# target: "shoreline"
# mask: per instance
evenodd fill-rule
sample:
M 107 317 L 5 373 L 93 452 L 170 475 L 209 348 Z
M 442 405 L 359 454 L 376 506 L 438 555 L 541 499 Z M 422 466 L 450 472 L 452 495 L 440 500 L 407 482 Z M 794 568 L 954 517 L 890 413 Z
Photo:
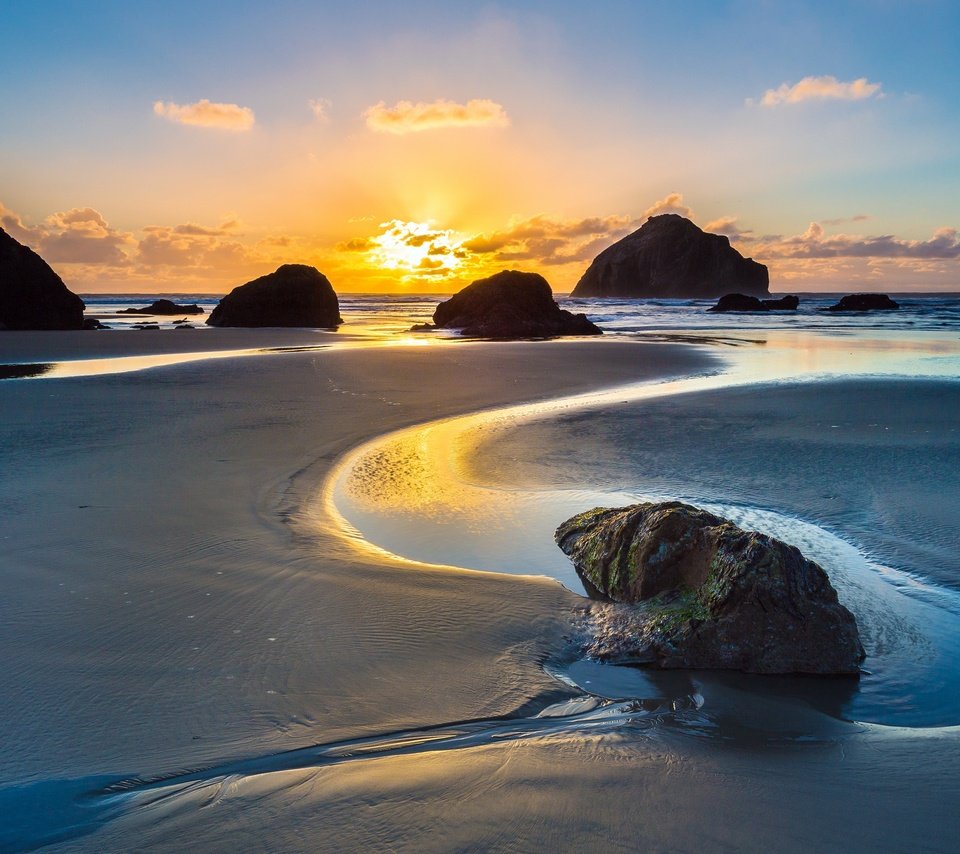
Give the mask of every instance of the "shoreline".
M 600 843 L 693 849 L 709 838 L 719 845 L 790 850 L 851 837 L 843 818 L 852 811 L 872 816 L 856 837 L 864 845 L 910 840 L 935 847 L 957 823 L 943 819 L 959 791 L 949 770 L 960 755 L 955 729 L 846 737 L 828 727 L 816 743 L 778 745 L 762 736 L 763 718 L 796 707 L 771 698 L 763 704 L 732 687 L 709 700 L 741 734 L 728 746 L 710 735 L 711 718 L 695 707 L 611 712 L 600 726 L 571 704 L 581 692 L 556 682 L 543 668 L 566 649 L 567 614 L 579 598 L 548 579 L 410 568 L 358 549 L 322 522 L 305 520 L 330 466 L 377 433 L 511 403 L 622 383 L 637 374 L 703 363 L 686 346 L 619 342 L 538 342 L 416 348 L 332 348 L 275 359 L 201 361 L 142 373 L 0 385 L 10 405 L 3 423 L 5 456 L 0 502 L 8 511 L 8 531 L 0 541 L 3 595 L 10 607 L 0 637 L 6 663 L 0 681 L 10 704 L 0 715 L 11 742 L 0 766 L 0 798 L 21 821 L 21 839 L 36 838 L 42 823 L 72 822 L 61 837 L 68 850 L 118 849 L 132 844 L 173 849 L 186 833 L 200 846 L 310 848 L 309 839 L 347 849 L 373 845 L 433 851 L 510 839 L 571 849 Z M 358 761 L 292 767 L 272 757 L 317 745 L 352 751 L 355 738 L 426 739 L 414 753 L 374 753 Z M 174 774 L 185 768 L 212 770 L 188 790 L 156 790 L 92 801 L 115 812 L 74 812 L 74 799 L 112 782 Z M 558 702 L 550 728 L 542 717 L 530 738 L 484 743 L 461 738 L 466 721 L 498 721 L 509 728 Z M 896 794 L 906 775 L 923 794 L 906 805 Z M 431 727 L 447 727 L 453 750 L 432 741 Z M 824 811 L 817 829 L 803 819 L 812 810 Z M 721 827 L 710 821 L 718 809 L 733 817 Z M 755 808 L 768 816 L 763 827 L 748 819 Z M 31 819 L 31 802 L 51 808 Z M 213 798 L 217 816 L 198 807 Z M 585 830 L 583 810 L 599 819 Z M 843 760 L 843 777 L 829 777 Z

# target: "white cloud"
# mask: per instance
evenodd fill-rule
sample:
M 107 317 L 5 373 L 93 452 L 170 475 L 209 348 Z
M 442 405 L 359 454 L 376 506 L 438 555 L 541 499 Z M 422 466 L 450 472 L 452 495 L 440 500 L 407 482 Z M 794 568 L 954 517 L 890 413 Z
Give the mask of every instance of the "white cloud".
M 250 130 L 255 122 L 254 112 L 249 108 L 233 104 L 209 102 L 206 98 L 192 104 L 181 105 L 171 102 L 156 101 L 153 106 L 154 114 L 180 124 L 242 132 Z
M 503 127 L 509 125 L 509 119 L 502 105 L 488 99 L 474 99 L 462 104 L 441 99 L 433 102 L 422 102 L 400 101 L 393 107 L 387 107 L 383 101 L 368 108 L 363 114 L 368 128 L 379 133 L 404 134 L 448 127 Z
M 869 82 L 865 77 L 847 82 L 838 81 L 834 76 L 808 76 L 794 84 L 783 83 L 775 89 L 769 89 L 765 91 L 759 102 L 762 107 L 773 107 L 785 104 L 795 104 L 812 100 L 844 100 L 851 101 L 883 96 L 881 84 Z M 748 99 L 748 104 L 754 104 L 753 99 Z

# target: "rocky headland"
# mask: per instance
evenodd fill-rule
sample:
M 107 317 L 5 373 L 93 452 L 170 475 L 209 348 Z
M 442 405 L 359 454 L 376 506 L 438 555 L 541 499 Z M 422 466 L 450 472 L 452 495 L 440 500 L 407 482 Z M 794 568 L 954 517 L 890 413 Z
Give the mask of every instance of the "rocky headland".
M 769 276 L 766 266 L 743 256 L 731 246 L 726 236 L 705 232 L 688 219 L 673 213 L 649 218 L 641 228 L 607 248 L 595 258 L 572 292 L 575 297 L 666 298 L 717 298 L 733 291 L 760 297 L 769 295 Z
M 285 264 L 274 272 L 237 287 L 227 294 L 213 310 L 207 320 L 208 325 L 218 327 L 277 327 L 334 328 L 342 324 L 337 296 L 327 278 L 314 267 L 300 264 Z
M 83 328 L 83 316 L 84 304 L 81 298 L 69 290 L 62 280 L 40 256 L 28 247 L 21 244 L 0 227 L 0 330 L 77 330 Z
M 603 331 L 581 314 L 574 314 L 559 307 L 555 301 L 549 283 L 539 274 L 509 270 L 475 281 L 438 306 L 433 314 L 434 328 L 457 329 L 463 336 L 501 339 L 542 338 L 566 335 L 600 335 Z
M 794 547 L 762 533 L 744 531 L 729 521 L 681 502 L 639 504 L 617 509 L 597 508 L 569 519 L 556 530 L 556 542 L 570 558 L 591 597 L 610 604 L 592 609 L 587 653 L 601 660 L 649 664 L 663 668 L 716 668 L 758 673 L 856 674 L 865 655 L 854 616 L 840 603 L 825 571 Z

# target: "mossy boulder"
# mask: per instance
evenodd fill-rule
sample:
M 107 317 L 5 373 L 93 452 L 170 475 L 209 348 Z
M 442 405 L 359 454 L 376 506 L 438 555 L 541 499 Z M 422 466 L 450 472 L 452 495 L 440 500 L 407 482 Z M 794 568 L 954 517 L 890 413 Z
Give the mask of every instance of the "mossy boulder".
M 652 664 L 666 668 L 716 668 L 768 673 L 856 674 L 865 655 L 854 616 L 840 603 L 825 571 L 794 547 L 765 534 L 743 530 L 731 522 L 706 511 L 678 502 L 640 504 L 614 509 L 597 508 L 567 520 L 556 530 L 557 543 L 571 559 L 592 598 L 632 606 L 600 612 L 588 650 L 600 659 Z

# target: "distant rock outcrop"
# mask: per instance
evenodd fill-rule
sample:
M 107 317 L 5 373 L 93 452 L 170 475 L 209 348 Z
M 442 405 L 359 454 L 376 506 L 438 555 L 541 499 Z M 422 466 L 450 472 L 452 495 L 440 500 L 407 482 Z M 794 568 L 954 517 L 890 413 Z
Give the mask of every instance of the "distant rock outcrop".
M 558 527 L 555 538 L 563 551 L 569 555 L 592 597 L 633 606 L 596 608 L 588 652 L 597 658 L 654 665 L 665 668 L 714 668 L 770 673 L 856 674 L 864 653 L 854 616 L 841 604 L 824 570 L 793 547 L 764 534 L 744 531 L 732 523 L 700 509 L 677 502 L 639 504 L 617 509 L 600 508 L 575 516 Z
M 237 287 L 222 299 L 210 314 L 206 324 L 218 327 L 301 327 L 334 328 L 342 323 L 337 296 L 327 278 L 314 267 L 297 264 L 287 264 L 280 267 L 274 272 Z
M 674 214 L 666 214 L 650 218 L 641 228 L 606 249 L 595 258 L 571 294 L 578 297 L 715 298 L 734 291 L 759 297 L 769 295 L 769 278 L 766 266 L 743 256 L 731 247 L 728 237 L 704 232 L 688 219 Z
M 204 309 L 196 304 L 177 304 L 168 299 L 161 299 L 144 308 L 129 308 L 121 310 L 117 313 L 153 315 L 175 315 L 186 314 L 195 315 L 204 313 Z
M 717 304 L 707 309 L 708 312 L 717 312 L 721 313 L 732 312 L 746 312 L 767 311 L 767 307 L 764 304 L 758 297 L 737 293 L 723 295 L 718 301 Z
M 707 309 L 708 312 L 750 312 L 776 310 L 796 310 L 799 305 L 799 298 L 793 295 L 788 295 L 778 299 L 768 299 L 762 300 L 753 296 L 737 293 L 727 294 L 720 298 L 717 304 Z
M 832 311 L 852 311 L 894 310 L 899 309 L 900 305 L 885 294 L 873 293 L 860 293 L 845 296 L 836 304 L 823 310 Z
M 799 298 L 795 295 L 786 295 L 778 299 L 770 299 L 762 300 L 764 307 L 768 310 L 797 310 L 800 302 Z
M 435 328 L 459 329 L 462 335 L 470 337 L 499 338 L 538 338 L 565 335 L 600 335 L 603 331 L 581 314 L 574 314 L 559 307 L 546 280 L 539 274 L 510 270 L 473 282 L 446 301 L 438 305 L 433 316 Z
M 83 325 L 83 301 L 69 290 L 60 278 L 43 259 L 29 248 L 21 244 L 0 228 L 0 329 L 17 330 L 80 330 Z

